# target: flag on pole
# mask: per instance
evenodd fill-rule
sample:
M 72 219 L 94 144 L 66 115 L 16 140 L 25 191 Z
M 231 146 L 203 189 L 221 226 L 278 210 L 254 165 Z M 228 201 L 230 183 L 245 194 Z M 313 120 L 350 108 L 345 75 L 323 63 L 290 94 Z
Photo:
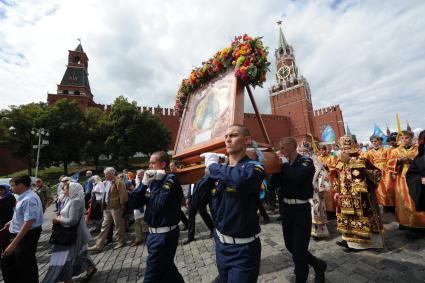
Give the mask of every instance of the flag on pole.
M 383 139 L 383 143 L 387 143 L 387 137 L 376 123 L 374 125 L 373 135 L 379 137 L 381 137 Z
M 75 181 L 78 182 L 80 177 L 80 172 L 77 172 L 70 177 L 70 178 Z
M 396 143 L 398 142 L 399 136 L 400 136 L 402 131 L 401 132 L 401 127 L 399 117 L 397 112 L 396 114 L 396 118 L 397 128 L 397 132 Z
M 327 144 L 331 144 L 331 143 L 335 142 L 336 138 L 335 133 L 330 125 L 326 125 L 324 129 L 323 128 L 322 137 L 322 141 Z

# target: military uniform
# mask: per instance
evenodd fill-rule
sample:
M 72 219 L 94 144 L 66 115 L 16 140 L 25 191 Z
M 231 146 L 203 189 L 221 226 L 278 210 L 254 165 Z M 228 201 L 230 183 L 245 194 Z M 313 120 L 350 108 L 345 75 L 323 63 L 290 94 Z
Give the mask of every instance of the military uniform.
M 141 192 L 145 197 L 146 207 L 144 218 L 149 227 L 149 234 L 147 238 L 148 257 L 146 269 L 144 277 L 144 282 L 185 282 L 174 263 L 174 259 L 178 243 L 179 236 L 179 232 L 178 224 L 180 220 L 180 206 L 182 198 L 182 189 L 175 175 L 173 174 L 168 174 L 161 180 L 154 180 L 149 186 L 143 185 Z
M 298 155 L 292 164 L 286 162 L 282 166 L 282 171 L 279 175 L 275 175 L 275 178 L 280 178 L 281 188 L 278 195 L 279 201 L 279 207 L 282 219 L 282 226 L 285 245 L 288 250 L 292 255 L 295 267 L 296 282 L 306 282 L 309 271 L 309 264 L 312 265 L 316 273 L 316 281 L 320 282 L 324 282 L 324 275 L 323 273 L 326 268 L 326 263 L 313 256 L 308 250 L 312 224 L 311 206 L 308 200 L 313 197 L 313 187 L 312 183 L 315 171 L 314 163 L 310 158 Z
M 262 163 L 251 160 L 246 156 L 234 166 L 214 163 L 209 166 L 209 173 L 195 185 L 192 201 L 194 206 L 198 207 L 210 202 L 213 221 L 216 228 L 214 235 L 216 246 L 216 261 L 219 273 L 220 282 L 256 282 L 259 274 L 261 251 L 259 218 L 257 214 L 259 203 L 260 186 L 264 178 L 264 168 Z

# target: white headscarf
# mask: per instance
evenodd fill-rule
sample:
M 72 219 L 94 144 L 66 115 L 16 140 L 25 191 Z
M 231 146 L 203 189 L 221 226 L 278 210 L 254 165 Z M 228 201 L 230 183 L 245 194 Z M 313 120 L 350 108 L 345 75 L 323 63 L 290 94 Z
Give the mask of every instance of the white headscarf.
M 82 185 L 78 183 L 72 182 L 69 185 L 68 192 L 69 196 L 68 197 L 70 200 L 79 198 L 80 199 L 84 200 L 84 191 Z

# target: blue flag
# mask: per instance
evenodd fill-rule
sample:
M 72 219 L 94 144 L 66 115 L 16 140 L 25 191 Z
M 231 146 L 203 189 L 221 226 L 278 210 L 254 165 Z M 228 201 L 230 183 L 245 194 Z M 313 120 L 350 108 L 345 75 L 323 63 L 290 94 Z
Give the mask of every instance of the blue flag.
M 330 125 L 326 125 L 322 133 L 322 141 L 325 143 L 330 144 L 334 142 L 335 142 L 336 136 L 335 138 L 335 134 L 331 126 Z
M 71 176 L 70 177 L 71 179 L 77 181 L 78 183 L 80 176 L 80 172 L 77 172 Z
M 376 123 L 374 125 L 373 135 L 379 137 L 381 137 L 383 139 L 383 143 L 387 143 L 387 137 Z

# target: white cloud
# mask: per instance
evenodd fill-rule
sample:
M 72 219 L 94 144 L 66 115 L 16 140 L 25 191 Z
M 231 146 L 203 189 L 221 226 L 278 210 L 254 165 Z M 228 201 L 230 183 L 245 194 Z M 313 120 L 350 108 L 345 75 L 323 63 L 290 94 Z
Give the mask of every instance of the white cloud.
M 421 1 L 288 1 L 273 0 L 267 1 L 247 0 L 243 2 L 222 0 L 210 1 L 181 0 L 177 1 L 89 1 L 85 0 L 49 1 L 0 1 L 0 108 L 35 101 L 46 101 L 47 91 L 54 92 L 63 75 L 67 58 L 67 50 L 75 48 L 78 38 L 82 38 L 83 47 L 89 56 L 89 78 L 96 102 L 110 104 L 116 96 L 123 94 L 141 105 L 153 105 L 173 106 L 177 89 L 181 80 L 188 75 L 191 69 L 210 57 L 218 50 L 228 45 L 235 35 L 246 33 L 255 36 L 264 36 L 264 42 L 270 49 L 269 59 L 274 63 L 274 52 L 278 37 L 275 21 L 284 17 L 284 32 L 288 42 L 294 47 L 297 63 L 301 72 L 310 83 L 315 108 L 336 104 L 341 104 L 345 120 L 350 126 L 351 131 L 364 139 L 371 133 L 375 121 L 384 129 L 386 123 L 395 129 L 395 112 L 399 113 L 403 126 L 407 119 L 413 127 L 425 127 L 425 117 L 416 114 L 422 110 L 425 82 L 422 78 L 425 68 L 425 19 L 421 16 L 425 11 L 425 2 Z M 264 112 L 269 112 L 268 89 L 274 81 L 274 64 L 265 88 L 255 90 L 257 102 Z

